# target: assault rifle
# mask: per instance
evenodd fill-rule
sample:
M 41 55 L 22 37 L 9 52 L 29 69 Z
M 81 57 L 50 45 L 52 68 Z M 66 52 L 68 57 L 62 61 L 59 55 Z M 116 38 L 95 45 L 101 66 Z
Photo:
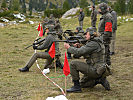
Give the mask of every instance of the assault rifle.
M 64 42 L 72 44 L 73 43 L 79 43 L 84 44 L 88 41 L 83 38 L 84 37 L 78 36 L 69 36 L 71 37 L 67 37 L 66 40 L 56 40 L 53 42 Z
M 46 38 L 43 39 L 39 38 L 35 40 L 34 43 L 26 47 L 25 49 L 27 49 L 32 46 L 35 45 L 40 45 L 45 39 Z
M 64 31 L 64 34 L 66 34 L 66 33 L 70 36 L 75 36 L 73 35 L 77 33 L 75 32 L 74 32 L 71 30 L 68 30 Z
M 32 46 L 35 45 L 40 45 L 45 39 L 46 38 L 43 39 L 39 38 L 35 40 L 34 39 L 34 43 L 26 47 L 25 49 L 27 49 Z M 54 32 L 49 32 L 46 34 L 56 34 L 56 31 L 52 31 Z

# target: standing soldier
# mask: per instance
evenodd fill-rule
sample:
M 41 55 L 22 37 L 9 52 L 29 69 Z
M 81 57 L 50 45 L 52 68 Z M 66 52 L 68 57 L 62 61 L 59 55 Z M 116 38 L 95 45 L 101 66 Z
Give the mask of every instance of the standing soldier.
M 83 24 L 84 16 L 85 16 L 82 8 L 80 8 L 80 12 L 78 20 L 79 20 L 79 27 L 80 25 L 83 29 Z
M 112 7 L 108 7 L 108 9 L 111 14 L 113 18 L 113 23 L 112 34 L 112 38 L 110 46 L 110 55 L 114 55 L 115 53 L 115 43 L 116 37 L 117 23 L 117 13 L 112 9 L 110 8 Z
M 30 68 L 35 62 L 38 58 L 45 59 L 46 59 L 46 64 L 45 62 L 44 68 L 48 68 L 50 64 L 51 65 L 53 61 L 53 57 L 52 59 L 48 52 L 50 48 L 53 43 L 54 39 L 55 41 L 57 37 L 55 32 L 55 34 L 50 32 L 53 32 L 53 29 L 52 28 L 48 28 L 46 29 L 47 35 L 47 36 L 43 43 L 40 45 L 39 46 L 33 45 L 33 49 L 38 50 L 42 50 L 46 49 L 46 51 L 42 52 L 40 52 L 34 53 L 30 60 L 28 61 L 24 68 L 19 69 L 20 72 L 28 72 Z M 58 58 L 59 54 L 59 44 L 57 41 L 55 44 L 56 55 Z
M 73 47 L 66 43 L 64 43 L 64 47 L 69 51 L 67 52 L 77 55 L 82 56 L 86 59 L 86 63 L 84 62 L 76 61 L 72 61 L 70 64 L 70 73 L 72 77 L 73 83 L 74 81 L 74 86 L 72 88 L 68 89 L 67 88 L 67 92 L 81 92 L 81 87 L 79 81 L 80 80 L 79 73 L 80 72 L 86 76 L 87 76 L 87 80 L 95 80 L 100 78 L 99 84 L 100 83 L 106 90 L 110 90 L 110 86 L 108 80 L 107 82 L 106 76 L 104 77 L 102 77 L 104 73 L 106 70 L 105 65 L 104 67 L 105 61 L 105 48 L 101 38 L 97 37 L 98 35 L 99 34 L 95 33 L 92 27 L 91 27 L 87 29 L 85 34 L 86 40 L 88 40 L 86 44 L 85 45 L 80 47 L 80 48 Z M 76 46 L 76 45 L 77 44 L 73 45 Z
M 96 10 L 94 5 L 90 7 L 92 8 L 91 18 L 91 25 L 92 27 L 96 27 L 97 15 L 97 10 Z
M 109 46 L 111 41 L 112 33 L 112 27 L 113 21 L 112 16 L 108 11 L 108 7 L 106 3 L 102 3 L 100 4 L 99 5 L 98 12 L 102 15 L 100 19 L 100 21 L 98 27 L 98 32 L 102 35 L 105 47 L 105 56 L 106 60 L 105 58 L 107 64 L 110 65 L 111 65 L 110 56 L 110 46 Z

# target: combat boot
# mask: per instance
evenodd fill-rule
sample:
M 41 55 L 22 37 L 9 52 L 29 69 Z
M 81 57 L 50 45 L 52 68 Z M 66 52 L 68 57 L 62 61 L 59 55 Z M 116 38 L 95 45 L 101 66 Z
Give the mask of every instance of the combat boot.
M 86 82 L 81 82 L 80 84 L 81 88 L 92 88 L 97 85 L 95 80 L 90 80 Z
M 27 66 L 18 70 L 21 72 L 28 72 L 29 70 L 29 69 Z
M 101 78 L 100 81 L 101 85 L 106 89 L 104 90 L 108 90 L 109 92 L 110 89 L 110 85 L 106 78 L 105 76 L 105 78 Z
M 71 54 L 72 53 L 67 53 L 67 59 L 72 59 Z
M 59 61 L 61 60 L 56 60 L 56 67 L 61 67 L 59 68 L 63 69 L 63 64 Z
M 80 85 L 79 80 L 74 80 L 73 83 L 74 81 L 74 86 L 73 86 L 69 89 L 65 90 L 68 92 L 82 92 L 81 89 Z
M 111 57 L 113 55 L 115 55 L 115 52 L 110 52 Z

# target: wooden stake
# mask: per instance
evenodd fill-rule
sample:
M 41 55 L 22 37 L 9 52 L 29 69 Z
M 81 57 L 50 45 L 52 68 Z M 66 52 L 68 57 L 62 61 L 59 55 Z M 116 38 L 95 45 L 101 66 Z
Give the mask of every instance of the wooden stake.
M 67 77 L 65 75 L 65 94 L 67 94 L 66 90 L 67 84 L 66 79 Z
M 54 60 L 55 72 L 56 74 L 56 60 L 54 56 Z

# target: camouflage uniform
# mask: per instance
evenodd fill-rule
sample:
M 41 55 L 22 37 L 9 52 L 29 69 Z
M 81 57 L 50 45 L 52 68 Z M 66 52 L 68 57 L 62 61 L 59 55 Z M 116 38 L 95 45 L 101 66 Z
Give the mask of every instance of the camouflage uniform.
M 105 47 L 105 53 L 106 63 L 109 65 L 111 65 L 110 56 L 110 46 L 109 46 L 111 41 L 112 33 L 112 27 L 113 21 L 112 16 L 107 10 L 107 4 L 103 3 L 102 2 L 99 6 L 99 10 L 100 8 L 102 12 L 98 12 L 102 14 L 101 19 L 100 17 L 100 21 L 98 27 L 98 32 L 102 35 Z
M 51 65 L 53 60 L 49 54 L 48 52 L 53 42 L 53 41 L 57 39 L 57 37 L 56 33 L 54 34 L 53 34 L 49 32 L 45 40 L 41 45 L 35 47 L 37 48 L 34 49 L 41 50 L 47 49 L 43 52 L 40 52 L 34 53 L 30 60 L 28 61 L 24 68 L 19 69 L 19 71 L 23 72 L 28 71 L 29 71 L 29 69 L 35 62 L 38 58 L 46 59 L 46 64 L 45 62 L 44 68 L 52 67 L 49 65 Z M 60 53 L 59 50 L 59 43 L 57 42 L 55 42 L 55 45 L 56 55 L 54 56 L 58 57 Z
M 84 29 L 83 31 L 81 26 L 77 26 L 79 27 L 76 27 L 76 32 L 74 32 L 75 35 L 83 37 L 84 31 Z M 67 52 L 67 57 L 68 59 L 72 59 L 71 54 L 72 53 Z M 79 55 L 78 57 L 75 55 L 72 57 L 77 58 L 79 58 Z
M 104 45 L 103 45 L 101 40 L 99 39 L 101 38 L 96 37 L 98 38 L 95 38 L 87 42 L 86 45 L 85 45 L 80 48 L 71 47 L 68 49 L 68 53 L 69 52 L 76 55 L 76 54 L 81 56 L 81 55 L 86 59 L 86 63 L 77 61 L 72 61 L 70 65 L 70 69 L 72 78 L 73 80 L 77 80 L 81 79 L 79 77 L 79 71 L 84 74 L 88 76 L 88 79 L 93 80 L 91 79 L 96 79 L 100 77 L 101 77 L 101 76 L 103 72 L 100 73 L 96 71 L 98 70 L 98 69 L 103 66 L 104 62 L 104 54 L 105 52 Z
M 83 46 L 79 48 L 71 47 L 68 48 L 68 52 L 69 52 L 76 55 L 81 56 L 82 56 L 86 59 L 86 63 L 84 62 L 76 61 L 72 61 L 70 64 L 70 71 L 74 85 L 72 88 L 68 89 L 67 88 L 67 92 L 81 92 L 81 88 L 79 87 L 83 87 L 83 88 L 87 86 L 87 87 L 93 87 L 98 84 L 102 84 L 105 88 L 106 90 L 110 90 L 110 86 L 108 81 L 106 79 L 106 75 L 104 75 L 106 71 L 105 60 L 105 48 L 103 43 L 102 38 L 98 37 L 94 37 L 94 30 L 93 28 L 89 28 L 85 31 L 89 32 L 90 36 L 90 40 Z M 80 85 L 79 82 L 79 78 L 80 80 L 79 73 L 80 72 L 85 75 L 83 77 L 81 80 Z M 87 85 L 86 84 L 87 82 Z
M 60 23 L 59 19 L 56 19 L 55 24 L 54 28 L 55 26 L 55 30 L 58 36 L 58 38 L 62 40 L 62 35 L 63 31 L 61 26 Z
M 80 9 L 80 12 L 78 20 L 79 20 L 79 27 L 80 25 L 83 29 L 83 25 L 84 15 L 85 17 L 83 10 L 84 9 Z
M 47 17 L 46 16 L 43 22 L 42 21 L 43 30 L 48 23 L 49 21 L 49 18 Z
M 26 65 L 29 69 L 34 63 L 37 59 L 38 58 L 46 59 L 46 62 L 44 68 L 46 68 L 51 64 L 53 60 L 48 53 L 49 50 L 54 40 L 56 39 L 56 35 L 52 34 L 48 34 L 48 37 L 47 35 L 45 42 L 44 40 L 43 44 L 37 47 L 37 50 L 41 50 L 48 49 L 44 52 L 38 52 L 33 54 L 33 55 Z M 59 45 L 57 42 L 55 43 L 56 55 L 58 55 L 59 51 Z
M 111 14 L 113 18 L 113 24 L 112 33 L 112 37 L 110 47 L 110 54 L 112 54 L 112 56 L 115 52 L 115 43 L 116 37 L 117 23 L 117 13 L 113 10 L 110 8 L 112 7 L 108 8 L 111 9 L 109 11 Z
M 48 25 L 49 24 L 55 25 L 55 19 L 53 15 L 54 14 L 50 14 Z
M 93 5 L 93 7 L 91 15 L 91 25 L 92 27 L 96 27 L 97 15 L 97 11 Z
M 83 36 L 84 32 L 84 29 L 83 31 L 82 26 L 81 28 L 80 26 L 76 28 L 77 32 L 77 34 L 75 35 L 79 36 Z

